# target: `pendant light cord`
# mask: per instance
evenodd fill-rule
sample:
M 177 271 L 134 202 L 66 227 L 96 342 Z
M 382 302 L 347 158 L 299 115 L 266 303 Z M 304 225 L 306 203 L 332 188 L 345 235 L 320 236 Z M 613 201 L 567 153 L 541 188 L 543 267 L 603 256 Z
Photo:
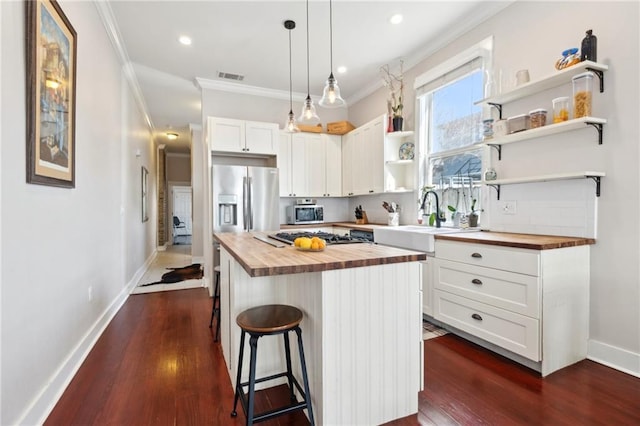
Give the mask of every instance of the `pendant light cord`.
M 289 81 L 290 95 L 290 112 L 292 112 L 292 55 L 291 34 L 291 29 L 288 30 L 289 34 L 289 71 L 290 77 Z
M 309 74 L 310 70 L 309 61 L 309 0 L 307 0 L 306 3 L 306 32 L 307 40 L 306 38 L 307 48 L 307 79 L 308 93 L 308 97 L 310 97 L 310 83 Z
M 332 39 L 333 41 L 332 32 L 332 0 L 329 1 L 330 5 L 330 71 L 332 75 L 333 67 L 333 60 L 332 62 L 333 56 L 333 44 Z

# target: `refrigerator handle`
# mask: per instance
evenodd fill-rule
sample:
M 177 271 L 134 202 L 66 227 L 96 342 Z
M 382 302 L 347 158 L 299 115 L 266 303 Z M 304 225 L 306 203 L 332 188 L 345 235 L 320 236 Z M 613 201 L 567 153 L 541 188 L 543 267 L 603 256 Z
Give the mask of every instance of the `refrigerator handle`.
M 248 220 L 249 214 L 249 202 L 248 195 L 249 197 L 248 188 L 248 183 L 246 175 L 243 179 L 243 194 L 242 198 L 243 202 L 243 230 L 249 230 L 248 226 L 249 222 Z
M 247 177 L 248 181 L 247 185 L 248 191 L 248 203 L 249 207 L 248 212 L 248 224 L 247 229 L 248 231 L 253 230 L 254 227 L 253 222 L 253 204 L 252 183 L 252 177 Z

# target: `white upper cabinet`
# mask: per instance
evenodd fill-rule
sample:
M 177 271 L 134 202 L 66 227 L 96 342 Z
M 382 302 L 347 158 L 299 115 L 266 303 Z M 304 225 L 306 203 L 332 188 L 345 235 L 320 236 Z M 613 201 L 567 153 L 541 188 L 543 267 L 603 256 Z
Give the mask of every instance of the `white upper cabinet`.
M 292 134 L 281 132 L 280 137 L 280 147 L 278 157 L 278 166 L 280 170 L 280 195 L 284 197 L 288 196 L 295 197 L 317 197 L 342 196 L 341 137 L 334 135 L 310 133 L 303 132 Z
M 384 192 L 384 160 L 385 116 L 381 116 L 354 130 L 347 135 L 348 142 L 344 152 L 343 171 L 345 175 L 350 175 L 345 181 L 351 184 L 344 187 L 344 195 L 360 195 Z
M 224 118 L 210 117 L 208 119 L 209 138 L 211 145 L 211 150 L 216 152 L 241 153 L 267 155 L 276 155 L 278 150 L 278 125 L 274 123 L 267 123 Z

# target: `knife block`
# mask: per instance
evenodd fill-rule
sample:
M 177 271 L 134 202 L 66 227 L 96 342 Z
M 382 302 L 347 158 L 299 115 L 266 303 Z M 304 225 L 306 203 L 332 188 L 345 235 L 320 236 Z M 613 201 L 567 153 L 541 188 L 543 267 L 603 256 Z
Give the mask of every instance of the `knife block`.
M 362 211 L 362 218 L 360 219 L 356 219 L 356 224 L 369 224 L 367 216 L 366 211 Z

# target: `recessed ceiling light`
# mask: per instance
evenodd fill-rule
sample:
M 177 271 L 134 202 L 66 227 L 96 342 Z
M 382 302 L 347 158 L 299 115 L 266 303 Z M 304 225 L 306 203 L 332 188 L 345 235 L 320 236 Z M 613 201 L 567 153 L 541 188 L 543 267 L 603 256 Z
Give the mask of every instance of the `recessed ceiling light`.
M 390 23 L 395 25 L 401 23 L 403 19 L 403 16 L 400 14 L 394 14 L 390 19 Z
M 347 70 L 348 69 L 344 66 L 340 66 L 337 68 L 337 72 L 341 74 L 345 73 Z
M 184 35 L 179 37 L 179 42 L 184 45 L 191 45 L 192 43 L 191 37 L 185 36 Z
M 173 132 L 167 132 L 166 135 L 169 140 L 173 140 L 177 139 L 179 135 L 177 133 Z

